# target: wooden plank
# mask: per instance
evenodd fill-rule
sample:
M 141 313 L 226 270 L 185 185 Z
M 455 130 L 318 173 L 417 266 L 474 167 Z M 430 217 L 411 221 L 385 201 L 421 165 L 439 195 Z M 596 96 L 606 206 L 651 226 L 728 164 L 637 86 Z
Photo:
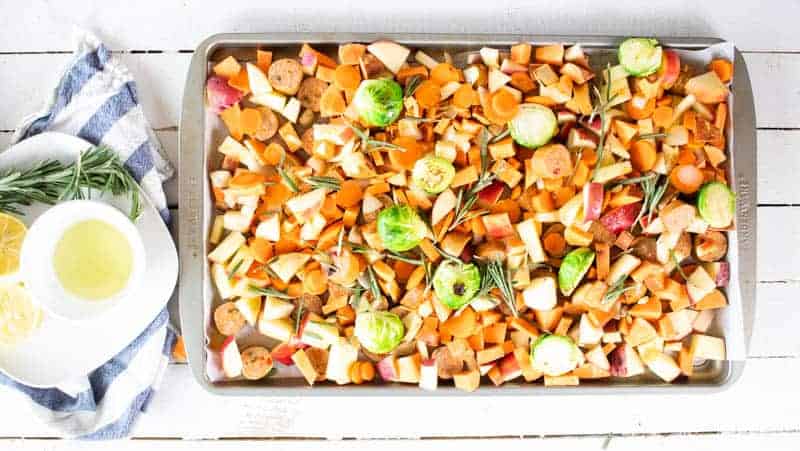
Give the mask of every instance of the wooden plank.
M 757 273 L 759 281 L 775 281 L 800 280 L 800 253 L 796 250 L 800 248 L 800 208 L 794 207 L 761 207 L 757 209 L 759 227 L 757 243 L 758 255 Z
M 217 450 L 223 447 L 227 451 L 248 451 L 266 447 L 288 451 L 364 451 L 371 450 L 392 451 L 404 451 L 411 447 L 416 451 L 429 451 L 445 449 L 458 449 L 466 451 L 493 449 L 508 451 L 523 451 L 543 447 L 549 451 L 575 451 L 604 449 L 611 451 L 639 451 L 643 449 L 679 449 L 683 451 L 704 451 L 710 449 L 724 449 L 728 451 L 742 451 L 760 448 L 778 451 L 796 450 L 799 433 L 714 433 L 710 434 L 687 434 L 635 436 L 545 437 L 419 440 L 411 443 L 407 440 L 271 440 L 267 443 L 256 439 L 216 441 L 212 440 L 131 440 L 114 443 L 114 449 L 118 451 L 206 451 Z M 27 440 L 0 440 L 0 447 L 7 451 L 31 451 L 35 450 L 60 451 L 89 451 L 107 449 L 107 444 L 98 442 Z
M 218 3 L 175 0 L 150 0 L 117 5 L 105 2 L 94 2 L 91 7 L 77 8 L 67 2 L 27 1 L 18 11 L 19 20 L 10 20 L 0 31 L 0 52 L 70 50 L 70 30 L 73 23 L 89 26 L 103 36 L 113 49 L 137 49 L 160 50 L 192 49 L 210 34 L 221 32 L 264 32 L 267 28 L 274 32 L 297 31 L 370 31 L 388 33 L 416 32 L 485 33 L 526 33 L 682 36 L 718 36 L 727 38 L 746 50 L 800 50 L 800 41 L 793 18 L 800 16 L 800 3 L 783 1 L 780 6 L 765 8 L 757 2 L 744 2 L 733 7 L 725 0 L 694 1 L 690 0 L 653 1 L 644 10 L 638 0 L 578 0 L 567 3 L 558 2 L 527 4 L 510 0 L 494 1 L 489 9 L 485 4 L 452 0 L 446 1 L 410 0 L 390 5 L 366 1 L 349 2 L 348 7 L 320 0 L 290 6 L 256 0 L 234 1 L 228 7 L 231 14 L 220 14 Z
M 754 359 L 749 361 L 741 379 L 727 390 L 719 393 L 672 395 L 639 395 L 607 415 L 598 414 L 614 400 L 606 395 L 584 395 L 576 397 L 544 396 L 533 399 L 523 396 L 487 397 L 461 396 L 435 400 L 422 397 L 259 397 L 235 398 L 210 395 L 193 382 L 187 365 L 170 365 L 160 388 L 137 425 L 135 436 L 152 438 L 179 437 L 193 439 L 269 437 L 342 438 L 391 438 L 560 436 L 566 435 L 648 434 L 732 431 L 772 432 L 795 431 L 800 423 L 800 404 L 786 401 L 799 397 L 800 359 Z M 29 414 L 21 397 L 2 388 L 0 395 L 4 412 L 16 412 L 0 421 L 0 437 L 51 437 L 55 435 Z M 763 409 L 744 406 L 770 406 Z
M 797 308 L 797 300 L 800 295 L 800 283 L 796 282 L 782 283 L 761 283 L 757 284 L 756 299 L 755 320 L 749 350 L 749 357 L 774 357 L 787 356 L 800 357 L 800 335 L 792 325 L 800 324 L 800 308 Z
M 71 60 L 71 54 L 33 54 L 17 55 L 0 55 L 0 78 L 14 81 L 0 84 L 0 98 L 4 99 L 4 104 L 14 108 L 4 108 L 0 115 L 0 130 L 14 130 L 25 116 L 37 112 L 51 96 L 51 89 L 55 89 L 63 67 Z M 170 54 L 122 54 L 118 55 L 125 65 L 129 68 L 137 83 L 139 99 L 152 126 L 157 129 L 173 127 L 177 125 L 180 111 L 183 88 L 191 54 L 172 53 Z
M 756 108 L 757 123 L 759 127 L 782 128 L 800 128 L 800 92 L 797 88 L 796 83 L 787 83 L 787 80 L 800 80 L 800 55 L 796 54 L 764 53 L 766 54 L 745 54 L 745 59 L 753 88 L 754 97 Z

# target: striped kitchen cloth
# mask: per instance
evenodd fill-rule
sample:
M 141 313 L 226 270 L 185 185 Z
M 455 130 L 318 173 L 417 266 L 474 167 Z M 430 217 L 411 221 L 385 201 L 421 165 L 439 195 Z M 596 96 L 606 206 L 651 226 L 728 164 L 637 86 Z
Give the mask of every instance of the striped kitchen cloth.
M 94 144 L 104 144 L 115 150 L 166 221 L 170 220 L 162 184 L 173 175 L 174 170 L 162 153 L 162 149 L 139 104 L 135 83 L 129 71 L 94 35 L 84 30 L 75 30 L 76 51 L 43 110 L 27 118 L 14 135 L 15 142 L 46 131 L 54 131 L 76 135 Z M 176 336 L 169 326 L 166 306 L 146 329 L 131 343 L 110 360 L 80 380 L 68 381 L 55 388 L 36 388 L 24 386 L 0 374 L 0 384 L 16 389 L 32 401 L 33 410 L 48 424 L 65 436 L 89 439 L 113 439 L 127 436 L 138 414 L 144 411 L 167 365 Z

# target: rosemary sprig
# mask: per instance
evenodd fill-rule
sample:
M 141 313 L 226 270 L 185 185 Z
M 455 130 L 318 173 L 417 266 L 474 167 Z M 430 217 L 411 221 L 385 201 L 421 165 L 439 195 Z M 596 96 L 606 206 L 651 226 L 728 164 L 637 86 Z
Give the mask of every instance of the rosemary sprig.
M 488 131 L 483 127 L 480 136 L 480 142 L 481 173 L 473 187 L 466 191 L 463 187 L 458 193 L 456 203 L 454 219 L 447 231 L 451 231 L 463 223 L 473 218 L 487 213 L 484 209 L 476 212 L 470 212 L 477 201 L 477 197 L 478 193 L 494 181 L 495 175 L 488 172 L 489 161 L 488 152 Z
M 364 288 L 359 285 L 357 285 L 352 289 L 353 293 L 350 299 L 350 304 L 353 309 L 358 312 L 360 307 L 361 299 L 365 290 Z
M 593 86 L 595 95 L 598 99 L 598 104 L 596 108 L 592 113 L 590 121 L 591 119 L 592 121 L 595 114 L 599 114 L 601 123 L 600 124 L 600 132 L 597 149 L 597 162 L 592 173 L 592 180 L 594 180 L 603 160 L 605 148 L 606 130 L 606 113 L 610 106 L 609 106 L 614 99 L 611 95 L 611 75 L 610 66 L 607 66 L 606 72 L 607 76 L 606 85 L 606 94 L 604 99 L 599 90 Z
M 633 223 L 635 225 L 640 222 L 642 218 L 646 215 L 648 219 L 648 224 L 649 224 L 656 209 L 667 189 L 669 183 L 666 178 L 663 183 L 659 185 L 658 181 L 660 177 L 656 175 L 656 177 L 643 180 L 640 183 L 644 196 L 642 206 L 637 217 Z
M 373 301 L 381 300 L 382 294 L 375 275 L 374 271 L 371 266 L 367 266 L 367 277 L 368 287 L 373 297 Z
M 370 138 L 368 134 L 363 130 L 351 123 L 348 125 L 361 140 L 365 152 L 383 149 L 395 150 L 405 152 L 405 148 L 401 146 L 391 143 L 385 141 L 377 140 Z
M 253 285 L 251 285 L 247 288 L 251 291 L 258 294 L 277 298 L 282 299 L 294 299 L 294 297 L 289 295 L 286 293 L 272 288 L 260 287 Z
M 512 286 L 510 271 L 506 265 L 500 261 L 496 260 L 488 263 L 486 270 L 486 274 L 491 278 L 493 284 L 500 290 L 503 299 L 509 309 L 516 318 L 519 314 L 516 305 L 516 300 Z
M 510 128 L 505 128 L 501 133 L 493 137 L 489 142 L 491 144 L 497 143 L 497 142 L 501 141 L 510 135 Z
M 688 281 L 688 278 L 682 267 L 680 266 L 680 262 L 677 257 L 674 249 L 673 249 L 671 250 L 670 251 L 670 256 L 671 260 L 673 260 L 675 267 L 677 271 L 685 281 Z
M 603 297 L 602 303 L 605 304 L 614 302 L 620 296 L 624 293 L 635 288 L 631 286 L 626 287 L 624 284 L 626 277 L 624 276 L 617 280 L 610 286 L 606 292 Z
M 607 185 L 607 189 L 610 189 L 619 186 L 634 184 L 638 184 L 646 180 L 654 179 L 658 177 L 658 173 L 650 173 L 643 176 L 626 179 L 622 179 L 617 181 L 609 182 Z
M 228 274 L 228 280 L 232 280 L 243 263 L 244 260 L 240 258 Z
M 293 193 L 298 193 L 299 189 L 296 183 L 291 177 L 281 166 L 276 167 L 277 171 L 285 184 Z
M 404 97 L 411 97 L 415 92 L 423 80 L 421 76 L 417 75 L 413 75 L 407 80 L 404 92 Z
M 427 295 L 432 286 L 433 274 L 432 265 L 430 261 L 424 259 L 424 255 L 420 251 L 420 257 L 423 261 L 423 267 L 425 271 L 425 281 L 426 283 L 425 288 L 423 291 L 423 297 Z
M 388 252 L 384 255 L 388 258 L 396 260 L 405 262 L 410 264 L 419 266 L 423 264 L 422 259 L 416 259 L 408 257 L 392 252 Z
M 350 248 L 351 252 L 356 253 L 367 253 L 371 251 L 369 247 L 348 241 L 346 244 Z
M 443 120 L 445 120 L 445 118 L 427 118 L 412 116 L 406 116 L 402 118 L 405 120 L 409 120 L 414 122 L 423 123 L 437 123 Z
M 135 181 L 114 151 L 106 146 L 91 147 L 80 153 L 75 162 L 67 164 L 54 160 L 43 161 L 28 170 L 11 170 L 0 174 L 0 211 L 21 214 L 19 207 L 31 205 L 34 201 L 52 205 L 62 200 L 81 199 L 91 195 L 93 191 L 109 193 L 114 195 L 129 194 L 131 205 L 129 215 L 130 219 L 136 219 L 141 212 L 141 206 L 138 188 Z
M 664 138 L 667 136 L 666 133 L 660 132 L 662 133 L 648 133 L 639 135 L 636 139 L 636 140 L 655 139 L 660 138 Z
M 312 186 L 315 189 L 324 188 L 330 191 L 338 191 L 341 187 L 341 180 L 335 177 L 327 176 L 310 176 L 305 179 L 305 182 Z
M 454 255 L 447 252 L 435 245 L 433 245 L 433 246 L 441 256 L 448 260 L 461 264 L 463 264 L 463 262 L 459 257 Z
M 301 297 L 298 302 L 297 310 L 295 318 L 294 335 L 297 336 L 301 322 L 303 314 L 304 304 L 304 299 Z

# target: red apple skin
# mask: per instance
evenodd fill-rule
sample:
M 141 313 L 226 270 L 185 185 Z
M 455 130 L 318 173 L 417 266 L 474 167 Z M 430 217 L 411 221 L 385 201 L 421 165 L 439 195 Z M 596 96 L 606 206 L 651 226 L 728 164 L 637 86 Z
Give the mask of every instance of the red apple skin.
M 513 353 L 509 353 L 502 358 L 499 362 L 499 367 L 500 371 L 503 376 L 503 380 L 506 381 L 513 379 L 521 375 L 521 369 Z
M 627 377 L 627 369 L 625 353 L 625 344 L 618 346 L 609 354 L 610 370 L 610 375 L 617 377 Z
M 730 277 L 730 266 L 728 262 L 717 262 L 718 266 L 718 270 L 716 275 L 715 280 L 717 287 L 724 287 L 728 284 Z
M 502 181 L 496 180 L 487 186 L 478 193 L 478 198 L 479 202 L 488 206 L 497 203 L 504 192 L 504 187 L 505 185 Z
M 509 219 L 508 214 L 500 214 L 498 215 L 492 215 L 484 216 L 483 220 L 489 237 L 495 239 L 501 239 L 514 234 L 514 230 Z
M 592 221 L 600 218 L 604 197 L 604 191 L 603 184 L 591 182 L 584 185 L 583 190 L 583 203 L 585 219 L 587 221 Z
M 564 142 L 568 141 L 569 136 L 572 131 L 575 127 L 575 122 L 565 122 L 561 127 L 558 134 L 560 141 Z
M 298 349 L 292 345 L 288 343 L 281 343 L 274 348 L 271 352 L 271 355 L 274 360 L 284 365 L 289 366 L 295 365 L 291 358 L 291 357 Z
M 206 87 L 207 93 L 208 108 L 215 114 L 219 114 L 223 111 L 241 100 L 243 96 L 242 92 L 230 86 L 225 79 L 217 76 L 213 76 L 208 79 Z
M 680 73 L 680 67 L 681 65 L 680 58 L 676 52 L 672 50 L 666 49 L 663 54 L 663 61 L 661 70 L 663 71 L 661 79 L 661 83 L 664 88 L 667 89 L 671 88 L 677 80 Z
M 397 375 L 395 371 L 394 356 L 388 356 L 377 363 L 376 367 L 381 378 L 386 381 L 392 381 L 396 379 Z
M 633 224 L 641 208 L 641 203 L 632 203 L 616 208 L 603 215 L 599 220 L 608 231 L 612 233 L 617 234 L 626 229 L 630 228 Z

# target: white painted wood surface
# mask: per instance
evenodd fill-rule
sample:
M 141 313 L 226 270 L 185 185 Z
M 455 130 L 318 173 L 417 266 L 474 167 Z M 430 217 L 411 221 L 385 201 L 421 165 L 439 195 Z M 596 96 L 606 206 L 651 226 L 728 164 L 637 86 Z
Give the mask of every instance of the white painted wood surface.
M 167 439 L 237 438 L 223 443 L 226 449 L 250 449 L 261 446 L 292 450 L 319 449 L 431 449 L 436 447 L 529 449 L 540 445 L 550 449 L 742 449 L 799 449 L 800 441 L 800 336 L 795 325 L 800 323 L 800 192 L 796 187 L 800 166 L 800 37 L 797 30 L 800 2 L 793 0 L 767 6 L 746 1 L 734 8 L 725 0 L 652 2 L 645 8 L 636 0 L 580 0 L 568 2 L 457 2 L 409 0 L 390 5 L 379 2 L 305 2 L 142 0 L 136 2 L 74 1 L 68 2 L 0 0 L 3 22 L 0 34 L 0 147 L 5 147 L 21 118 L 37 109 L 58 76 L 58 70 L 69 58 L 71 24 L 92 27 L 129 66 L 138 81 L 142 103 L 171 160 L 177 162 L 177 128 L 183 84 L 192 49 L 209 34 L 220 32 L 271 31 L 480 32 L 618 34 L 654 34 L 678 36 L 718 36 L 732 41 L 744 51 L 756 99 L 758 134 L 759 206 L 758 275 L 756 322 L 745 374 L 735 386 L 719 394 L 626 397 L 624 401 L 607 396 L 516 398 L 257 398 L 223 398 L 210 396 L 194 383 L 186 365 L 171 365 L 157 396 L 137 426 L 135 437 L 154 440 L 131 440 L 114 446 L 121 450 L 207 449 L 221 444 L 215 441 L 176 441 Z M 46 440 L 55 436 L 29 413 L 26 401 L 14 393 L 0 390 L 0 450 L 64 450 L 106 448 L 102 445 Z M 323 439 L 435 438 L 446 441 L 327 441 Z M 167 185 L 170 206 L 178 208 L 176 182 Z

